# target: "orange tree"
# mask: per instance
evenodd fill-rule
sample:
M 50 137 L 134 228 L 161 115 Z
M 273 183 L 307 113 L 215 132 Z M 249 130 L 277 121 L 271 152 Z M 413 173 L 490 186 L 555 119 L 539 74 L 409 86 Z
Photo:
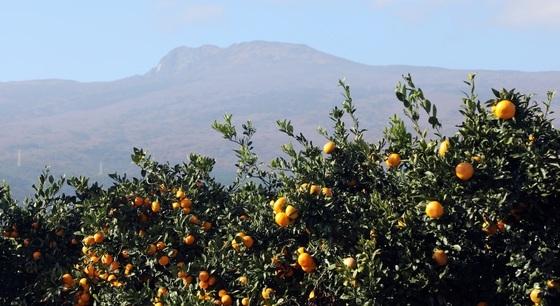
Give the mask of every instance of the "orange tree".
M 267 168 L 254 153 L 252 140 L 255 130 L 250 121 L 237 128 L 229 115 L 212 127 L 234 144 L 238 170 L 235 180 L 227 186 L 216 182 L 211 175 L 214 160 L 193 153 L 185 163 L 177 165 L 156 163 L 142 150 L 135 149 L 131 159 L 142 169 L 139 177 L 112 175 L 113 185 L 104 189 L 82 177 L 68 180 L 76 195 L 57 195 L 62 182 L 43 176 L 35 199 L 20 207 L 3 191 L 0 221 L 4 231 L 0 256 L 8 263 L 26 263 L 35 270 L 25 270 L 18 264 L 3 265 L 1 280 L 12 279 L 10 290 L 0 296 L 2 302 L 88 305 L 92 304 L 219 305 L 558 305 L 560 276 L 558 256 L 560 236 L 553 226 L 559 222 L 560 135 L 549 118 L 552 93 L 542 105 L 531 101 L 531 97 L 512 91 L 494 91 L 495 98 L 482 103 L 476 95 L 472 76 L 465 82 L 471 87 L 460 109 L 464 119 L 453 136 L 442 136 L 436 108 L 413 83 L 409 75 L 395 88 L 398 101 L 403 104 L 408 123 L 394 115 L 381 140 L 370 144 L 365 138 L 347 85 L 341 82 L 345 101 L 331 111 L 332 131 L 318 130 L 327 139 L 322 147 L 314 144 L 285 120 L 277 121 L 279 129 L 294 141 L 282 146 L 283 155 L 274 159 Z M 71 241 L 64 249 L 59 242 L 45 262 L 32 260 L 34 249 L 20 245 L 29 237 L 38 241 Z M 37 221 L 45 225 L 37 232 L 24 232 Z

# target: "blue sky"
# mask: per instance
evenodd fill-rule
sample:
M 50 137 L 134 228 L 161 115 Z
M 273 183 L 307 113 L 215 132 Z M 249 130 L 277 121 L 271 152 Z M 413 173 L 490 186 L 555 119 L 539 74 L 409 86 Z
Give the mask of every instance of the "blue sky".
M 401 64 L 473 69 L 508 69 L 533 71 L 560 70 L 560 0 L 294 0 L 234 0 L 215 1 L 161 0 L 77 1 L 73 0 L 39 1 L 18 0 L 0 2 L 0 81 L 46 78 L 61 78 L 85 81 L 114 79 L 145 72 L 157 63 L 160 58 L 173 48 L 181 45 L 194 46 L 209 44 L 224 46 L 243 41 L 262 40 L 303 43 L 322 51 L 363 63 L 378 65 Z

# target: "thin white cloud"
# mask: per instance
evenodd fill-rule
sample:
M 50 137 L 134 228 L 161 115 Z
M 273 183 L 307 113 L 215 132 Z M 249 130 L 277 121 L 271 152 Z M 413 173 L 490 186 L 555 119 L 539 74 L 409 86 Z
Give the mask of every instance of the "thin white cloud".
M 546 26 L 560 26 L 560 0 L 499 0 L 500 6 L 498 9 L 499 14 L 497 19 L 499 23 L 508 26 L 523 27 Z

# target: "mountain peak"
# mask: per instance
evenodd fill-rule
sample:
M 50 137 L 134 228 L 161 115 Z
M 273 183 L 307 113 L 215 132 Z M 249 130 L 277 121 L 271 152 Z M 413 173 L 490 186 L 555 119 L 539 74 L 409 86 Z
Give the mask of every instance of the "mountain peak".
M 226 63 L 230 66 L 234 65 L 241 66 L 250 66 L 255 67 L 273 63 L 288 62 L 292 64 L 304 63 L 307 64 L 322 64 L 344 60 L 334 56 L 323 53 L 305 45 L 299 44 L 264 41 L 252 41 L 248 42 L 236 43 L 224 48 L 213 45 L 204 45 L 197 47 L 193 47 L 183 46 L 175 48 L 162 58 L 158 64 L 147 75 L 159 75 L 172 76 L 188 74 L 194 71 L 200 72 L 203 67 L 207 68 L 213 66 Z

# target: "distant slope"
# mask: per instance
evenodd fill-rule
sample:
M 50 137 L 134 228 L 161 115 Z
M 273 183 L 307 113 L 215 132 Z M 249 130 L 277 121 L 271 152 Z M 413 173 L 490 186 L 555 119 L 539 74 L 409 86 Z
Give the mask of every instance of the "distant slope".
M 340 101 L 340 90 L 337 86 L 337 79 L 345 77 L 351 86 L 364 126 L 370 130 L 370 138 L 379 135 L 390 114 L 401 111 L 393 95 L 395 85 L 404 73 L 412 73 L 418 84 L 439 108 L 439 114 L 449 131 L 457 121 L 463 81 L 469 71 L 453 70 L 429 67 L 393 66 L 368 66 L 326 54 L 303 45 L 257 41 L 237 44 L 226 48 L 203 46 L 198 48 L 180 47 L 173 50 L 146 74 L 109 82 L 84 83 L 61 80 L 43 80 L 0 83 L 0 179 L 8 179 L 19 197 L 30 191 L 31 184 L 44 165 L 50 165 L 55 173 L 79 174 L 101 179 L 110 171 L 132 171 L 129 159 L 131 148 L 136 145 L 145 148 L 161 160 L 180 161 L 193 151 L 218 158 L 217 173 L 226 179 L 232 168 L 231 147 L 209 128 L 211 121 L 221 118 L 225 112 L 233 113 L 236 121 L 252 119 L 259 131 L 255 144 L 266 161 L 278 151 L 279 145 L 288 140 L 276 132 L 275 121 L 284 117 L 292 120 L 298 129 L 313 134 L 318 125 L 329 126 L 328 111 Z M 487 98 L 489 87 L 513 87 L 538 94 L 541 99 L 547 90 L 560 88 L 560 72 L 481 71 L 477 71 L 479 92 Z M 17 164 L 17 151 L 21 150 L 21 166 Z

